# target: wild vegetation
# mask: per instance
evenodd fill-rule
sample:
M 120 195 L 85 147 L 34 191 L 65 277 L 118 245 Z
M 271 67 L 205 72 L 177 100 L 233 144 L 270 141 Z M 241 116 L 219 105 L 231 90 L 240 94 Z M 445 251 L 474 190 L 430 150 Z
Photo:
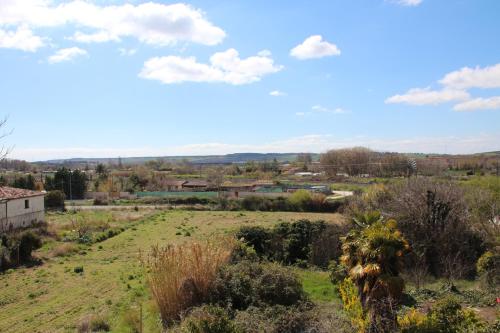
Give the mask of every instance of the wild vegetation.
M 24 188 L 46 189 L 47 224 L 3 235 L 0 250 L 0 311 L 0 332 L 30 331 L 195 332 L 204 333 L 219 332 L 494 332 L 498 331 L 499 203 L 500 184 L 494 164 L 489 160 L 482 164 L 472 157 L 468 163 L 451 160 L 446 170 L 437 172 L 433 167 L 415 169 L 409 161 L 426 157 L 376 153 L 361 147 L 328 152 L 322 156 L 319 164 L 306 154 L 291 164 L 295 171 L 313 170 L 308 179 L 287 173 L 283 163 L 273 161 L 226 166 L 204 166 L 197 169 L 187 162 L 154 161 L 138 166 L 99 164 L 75 174 L 76 170 L 58 168 L 53 175 L 41 177 L 23 175 Z M 64 200 L 81 197 L 86 191 L 161 190 L 174 178 L 184 179 L 189 178 L 206 179 L 212 192 L 204 192 L 132 199 L 96 199 L 85 207 Z M 274 186 L 290 190 L 286 195 L 230 197 L 221 190 L 225 181 L 250 177 L 272 180 Z M 336 197 L 319 193 L 326 189 L 353 191 L 353 195 Z M 313 189 L 317 183 L 325 184 L 320 192 Z M 90 207 L 98 202 L 109 207 Z M 476 168 L 471 175 L 466 167 Z

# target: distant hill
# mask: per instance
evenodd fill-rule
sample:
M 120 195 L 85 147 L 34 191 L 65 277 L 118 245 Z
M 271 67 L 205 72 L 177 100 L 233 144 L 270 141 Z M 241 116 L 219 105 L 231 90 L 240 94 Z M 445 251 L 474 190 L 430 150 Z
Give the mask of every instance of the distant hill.
M 134 157 L 112 158 L 81 158 L 61 159 L 33 162 L 37 164 L 96 164 L 101 163 L 118 164 L 120 159 L 121 159 L 122 164 L 139 164 L 153 160 L 162 159 L 167 162 L 178 162 L 184 160 L 194 164 L 220 164 L 243 163 L 254 161 L 258 162 L 271 161 L 275 159 L 280 162 L 292 162 L 296 160 L 299 153 L 233 153 L 235 154 L 196 156 L 172 156 L 150 157 Z M 319 160 L 319 154 L 311 154 L 313 160 Z

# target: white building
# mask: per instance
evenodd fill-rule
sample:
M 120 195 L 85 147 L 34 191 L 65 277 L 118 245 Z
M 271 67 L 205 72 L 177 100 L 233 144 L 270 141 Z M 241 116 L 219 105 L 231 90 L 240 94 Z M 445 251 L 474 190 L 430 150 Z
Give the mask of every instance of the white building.
M 8 187 L 0 187 L 0 232 L 8 231 L 19 228 L 27 227 L 40 222 L 44 222 L 44 215 L 45 211 L 44 204 L 44 194 L 46 193 Z

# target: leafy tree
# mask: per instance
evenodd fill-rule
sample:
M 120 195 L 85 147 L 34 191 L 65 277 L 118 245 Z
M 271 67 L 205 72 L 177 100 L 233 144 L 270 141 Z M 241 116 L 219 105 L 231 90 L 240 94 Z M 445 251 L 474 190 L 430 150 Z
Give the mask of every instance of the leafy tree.
M 64 209 L 64 205 L 65 195 L 62 191 L 58 190 L 53 190 L 55 191 L 49 191 L 45 196 L 45 207 L 48 208 L 57 208 Z
M 51 190 L 62 190 L 66 196 L 66 198 L 75 199 L 83 199 L 86 191 L 87 185 L 87 177 L 84 173 L 79 170 L 72 171 L 64 167 L 62 167 L 55 173 Z
M 377 217 L 376 213 L 366 214 L 365 225 L 361 228 L 356 228 L 349 232 L 343 240 L 342 249 L 344 254 L 341 258 L 342 263 L 347 267 L 349 277 L 357 288 L 359 299 L 364 310 L 370 317 L 368 332 L 376 332 L 381 329 L 385 332 L 392 331 L 397 323 L 393 306 L 401 297 L 404 286 L 404 280 L 399 276 L 403 263 L 403 256 L 409 249 L 409 245 L 398 230 L 396 220 L 385 221 Z
M 97 174 L 100 179 L 107 179 L 109 172 L 107 168 L 104 164 L 100 163 L 96 166 L 96 172 Z

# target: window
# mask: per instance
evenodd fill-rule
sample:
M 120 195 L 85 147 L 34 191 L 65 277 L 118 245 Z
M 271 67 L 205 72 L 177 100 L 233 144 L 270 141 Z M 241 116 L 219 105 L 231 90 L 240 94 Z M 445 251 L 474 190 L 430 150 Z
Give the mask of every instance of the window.
M 30 208 L 29 201 L 30 200 L 25 200 L 25 209 L 29 209 Z

